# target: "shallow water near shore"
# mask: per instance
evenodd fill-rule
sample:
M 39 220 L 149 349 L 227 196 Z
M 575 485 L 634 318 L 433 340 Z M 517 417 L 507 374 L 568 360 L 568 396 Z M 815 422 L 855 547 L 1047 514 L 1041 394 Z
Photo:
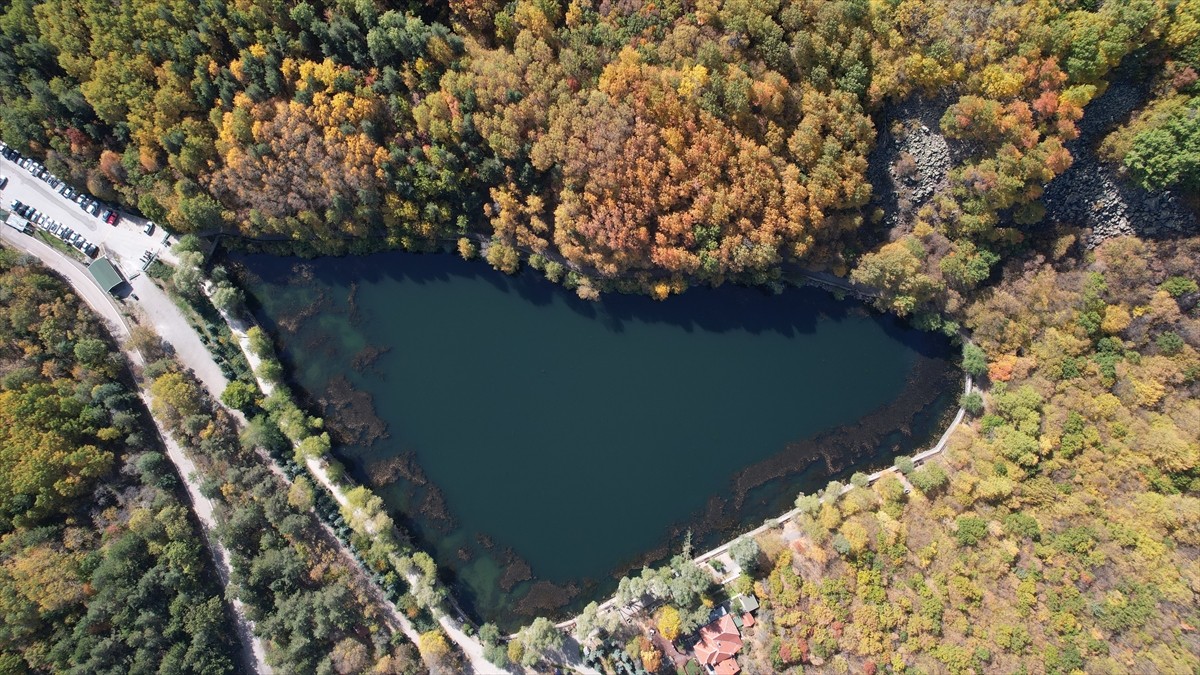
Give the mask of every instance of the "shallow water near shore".
M 870 470 L 929 445 L 957 399 L 960 384 L 947 341 L 814 289 L 790 289 L 780 294 L 733 286 L 694 289 L 661 303 L 644 297 L 611 295 L 589 303 L 531 273 L 510 277 L 449 255 L 396 254 L 310 260 L 238 254 L 230 258 L 265 328 L 276 338 L 292 379 L 333 433 L 338 455 L 357 479 L 371 486 L 444 571 L 462 605 L 478 618 L 513 627 L 540 613 L 561 616 L 611 591 L 619 574 L 678 551 L 687 530 L 698 552 L 788 509 L 797 494 L 855 470 Z

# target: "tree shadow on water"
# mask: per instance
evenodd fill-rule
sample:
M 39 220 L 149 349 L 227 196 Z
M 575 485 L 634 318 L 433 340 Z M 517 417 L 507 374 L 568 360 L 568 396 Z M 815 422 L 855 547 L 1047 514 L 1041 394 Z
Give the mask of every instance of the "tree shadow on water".
M 586 319 L 601 321 L 607 329 L 620 333 L 635 324 L 674 326 L 688 332 L 722 333 L 740 331 L 755 334 L 777 334 L 787 337 L 814 333 L 820 321 L 871 320 L 890 336 L 931 359 L 947 355 L 945 338 L 920 332 L 896 318 L 870 311 L 859 300 L 839 300 L 823 290 L 808 288 L 788 288 L 777 294 L 762 288 L 726 284 L 716 288 L 699 286 L 661 302 L 645 296 L 606 293 L 596 302 L 579 299 L 574 292 L 543 278 L 536 270 L 527 269 L 512 277 L 491 269 L 483 260 L 465 261 L 451 254 L 393 252 L 357 257 L 332 257 L 308 259 L 262 255 L 232 254 L 233 260 L 247 268 L 269 285 L 295 284 L 297 264 L 311 268 L 314 279 L 323 285 L 346 288 L 352 284 L 409 283 L 418 285 L 477 281 L 538 307 L 560 305 Z

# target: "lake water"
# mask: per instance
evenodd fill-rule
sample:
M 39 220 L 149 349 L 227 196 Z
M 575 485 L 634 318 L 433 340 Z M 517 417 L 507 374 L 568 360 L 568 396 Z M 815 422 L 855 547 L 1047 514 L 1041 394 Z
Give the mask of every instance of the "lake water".
M 589 303 L 531 273 L 510 277 L 448 255 L 383 254 L 357 258 L 300 259 L 238 254 L 230 261 L 257 307 L 258 318 L 277 340 L 294 383 L 334 433 L 338 454 L 357 479 L 373 486 L 421 546 L 433 553 L 463 605 L 478 617 L 511 626 L 539 613 L 561 614 L 610 592 L 618 575 L 677 551 L 689 530 L 698 551 L 789 509 L 799 490 L 813 491 L 832 477 L 889 464 L 894 454 L 918 451 L 938 432 L 959 393 L 960 377 L 949 362 L 947 342 L 813 289 L 791 289 L 779 294 L 738 287 L 694 289 L 663 302 L 617 294 Z

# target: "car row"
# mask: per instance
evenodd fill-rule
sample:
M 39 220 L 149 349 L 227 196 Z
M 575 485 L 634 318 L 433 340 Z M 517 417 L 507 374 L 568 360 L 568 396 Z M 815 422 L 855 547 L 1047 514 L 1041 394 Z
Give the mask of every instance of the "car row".
M 78 191 L 51 173 L 35 160 L 22 156 L 17 152 L 0 141 L 0 155 L 14 162 L 19 166 L 29 171 L 34 176 L 45 181 L 62 197 L 74 203 L 86 213 L 99 218 L 108 224 L 115 227 L 121 222 L 121 213 L 116 209 L 111 207 L 83 192 Z M 156 226 L 152 221 L 147 221 L 142 230 L 148 237 L 154 233 Z M 0 177 L 0 189 L 8 182 L 7 177 Z
M 15 199 L 10 206 L 12 212 L 16 213 L 27 220 L 33 225 L 57 237 L 93 259 L 99 251 L 98 246 L 90 242 L 80 234 L 58 222 L 49 218 L 45 213 L 39 213 L 36 209 Z
M 102 209 L 106 209 L 104 220 L 110 224 L 114 225 L 120 220 L 114 209 L 108 208 L 102 202 L 72 188 L 35 160 L 22 156 L 10 147 L 0 144 L 0 154 L 30 172 L 34 177 L 44 181 L 59 194 L 74 202 L 86 213 L 99 217 Z

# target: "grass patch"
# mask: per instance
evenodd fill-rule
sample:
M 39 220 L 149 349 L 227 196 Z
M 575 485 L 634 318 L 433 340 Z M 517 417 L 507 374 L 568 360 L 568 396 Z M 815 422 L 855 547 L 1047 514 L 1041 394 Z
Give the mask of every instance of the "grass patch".
M 82 253 L 56 236 L 37 228 L 34 236 L 50 246 L 76 260 L 86 263 L 91 262 Z

